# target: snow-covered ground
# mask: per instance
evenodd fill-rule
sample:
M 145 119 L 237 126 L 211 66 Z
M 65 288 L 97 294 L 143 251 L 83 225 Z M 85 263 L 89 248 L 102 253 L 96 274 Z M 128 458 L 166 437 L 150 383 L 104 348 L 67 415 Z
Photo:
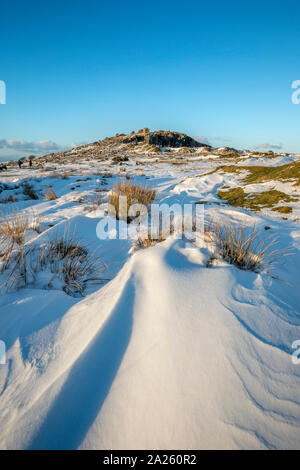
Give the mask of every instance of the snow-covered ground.
M 132 158 L 122 165 L 113 165 L 111 159 L 55 165 L 56 170 L 48 169 L 12 169 L 0 174 L 0 198 L 15 197 L 17 201 L 0 204 L 4 214 L 16 210 L 34 212 L 41 222 L 40 234 L 30 230 L 26 244 L 38 246 L 45 239 L 64 232 L 66 227 L 98 254 L 107 267 L 101 272 L 102 282 L 89 285 L 83 298 L 67 295 L 57 284 L 48 289 L 42 273 L 31 286 L 17 290 L 2 291 L 0 299 L 0 339 L 6 343 L 6 364 L 0 366 L 0 448 L 5 449 L 227 449 L 300 448 L 300 366 L 292 362 L 293 342 L 300 339 L 300 251 L 300 202 L 292 202 L 293 213 L 285 215 L 265 209 L 257 213 L 223 204 L 216 192 L 223 187 L 240 187 L 239 176 L 235 173 L 213 172 L 222 162 L 199 154 L 186 163 L 173 164 L 159 156 L 139 158 L 140 166 Z M 293 255 L 280 259 L 269 273 L 243 271 L 223 261 L 207 268 L 207 249 L 172 237 L 148 249 L 132 250 L 132 241 L 115 239 L 99 240 L 96 233 L 97 224 L 104 215 L 97 210 L 87 210 L 96 194 L 101 194 L 105 205 L 110 189 L 127 173 L 136 182 L 157 190 L 157 202 L 172 204 L 205 202 L 206 215 L 220 216 L 256 227 L 264 235 L 278 238 L 278 247 L 291 250 Z M 245 155 L 237 165 L 281 165 L 296 160 L 296 156 L 259 159 Z M 263 182 L 265 189 L 277 189 L 296 196 L 298 189 L 289 182 Z M 30 182 L 39 199 L 30 199 L 23 194 L 24 181 Z M 45 199 L 45 189 L 51 185 L 57 197 L 54 201 Z M 261 191 L 261 185 L 252 185 L 251 192 Z

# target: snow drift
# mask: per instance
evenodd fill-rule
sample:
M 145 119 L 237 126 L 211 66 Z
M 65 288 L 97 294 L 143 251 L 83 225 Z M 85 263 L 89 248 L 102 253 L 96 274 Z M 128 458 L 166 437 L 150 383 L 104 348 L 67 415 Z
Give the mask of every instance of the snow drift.
M 72 307 L 73 300 L 63 294 L 51 303 L 51 296 L 28 291 L 26 297 L 14 300 L 3 309 L 1 323 L 6 325 L 6 338 L 10 339 L 6 377 L 2 376 L 1 409 L 1 448 L 61 449 L 90 448 L 100 449 L 253 448 L 295 448 L 299 447 L 300 397 L 300 369 L 292 364 L 290 350 L 293 340 L 300 336 L 299 317 L 295 316 L 292 304 L 286 304 L 290 287 L 286 287 L 282 295 L 278 295 L 279 282 L 262 275 L 240 271 L 229 265 L 205 268 L 205 254 L 186 245 L 181 241 L 169 240 L 162 244 L 134 254 L 125 264 L 115 279 L 101 289 Z M 12 311 L 19 303 L 26 303 L 32 321 L 20 315 L 13 320 Z
M 21 200 L 15 203 L 25 211 L 32 205 L 43 218 L 43 232 L 29 243 L 38 244 L 45 238 L 63 232 L 67 223 L 91 249 L 99 247 L 99 255 L 107 265 L 104 284 L 91 287 L 85 299 L 72 298 L 60 290 L 45 290 L 42 277 L 33 287 L 2 295 L 0 299 L 0 337 L 5 341 L 7 350 L 6 364 L 0 366 L 0 449 L 235 449 L 300 448 L 300 367 L 292 362 L 293 342 L 300 339 L 299 290 L 300 236 L 297 224 L 220 205 L 215 192 L 233 177 L 227 175 L 211 174 L 199 178 L 199 168 L 185 174 L 175 166 L 145 164 L 149 184 L 159 190 L 159 200 L 168 204 L 207 201 L 207 210 L 250 225 L 256 224 L 263 232 L 267 224 L 271 234 L 280 238 L 280 248 L 291 246 L 294 253 L 269 274 L 242 271 L 224 262 L 207 268 L 207 250 L 173 238 L 153 247 L 130 254 L 131 244 L 128 240 L 98 240 L 96 235 L 97 213 L 86 213 L 83 206 L 72 200 L 94 192 L 99 177 L 77 180 L 75 175 L 66 180 L 51 180 L 58 199 L 46 202 Z M 107 190 L 116 180 L 108 177 Z M 205 162 L 201 172 L 206 174 L 209 169 Z M 43 183 L 41 178 L 36 189 L 41 192 Z M 136 176 L 137 181 L 144 181 L 143 176 Z

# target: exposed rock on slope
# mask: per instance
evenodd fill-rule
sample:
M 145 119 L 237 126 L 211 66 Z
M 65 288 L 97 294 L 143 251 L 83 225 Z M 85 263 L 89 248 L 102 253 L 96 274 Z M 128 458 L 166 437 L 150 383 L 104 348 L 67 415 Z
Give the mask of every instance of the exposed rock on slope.
M 147 128 L 123 137 L 123 143 L 130 143 L 134 142 L 137 143 L 142 142 L 146 143 L 150 145 L 155 145 L 161 147 L 169 147 L 173 148 L 184 147 L 206 147 L 207 145 L 199 142 L 185 134 L 172 131 L 161 131 L 150 132 Z
M 126 157 L 157 157 L 160 155 L 164 158 L 168 153 L 168 157 L 187 157 L 193 154 L 196 158 L 198 154 L 216 157 L 237 158 L 244 153 L 228 147 L 220 148 L 215 148 L 210 146 L 206 143 L 202 143 L 183 133 L 172 131 L 166 131 L 160 130 L 151 132 L 148 128 L 143 128 L 136 132 L 132 131 L 130 134 L 118 133 L 114 136 L 106 138 L 61 152 L 48 154 L 37 158 L 35 166 L 51 162 L 58 165 L 61 161 L 70 162 L 75 160 L 104 160 L 108 158 L 119 156 Z M 17 162 L 8 162 L 8 166 L 15 166 Z
M 214 149 L 206 144 L 197 141 L 186 134 L 173 131 L 163 131 L 161 130 L 152 132 L 147 128 L 143 128 L 136 132 L 132 132 L 129 134 L 122 134 L 118 133 L 114 136 L 105 138 L 101 140 L 85 145 L 77 147 L 67 151 L 48 155 L 38 158 L 41 163 L 45 160 L 58 163 L 63 159 L 71 157 L 84 158 L 90 157 L 91 158 L 101 159 L 115 155 L 126 155 L 133 156 L 140 155 L 145 156 L 167 152 L 179 152 L 184 155 L 188 155 L 193 152 L 210 152 Z

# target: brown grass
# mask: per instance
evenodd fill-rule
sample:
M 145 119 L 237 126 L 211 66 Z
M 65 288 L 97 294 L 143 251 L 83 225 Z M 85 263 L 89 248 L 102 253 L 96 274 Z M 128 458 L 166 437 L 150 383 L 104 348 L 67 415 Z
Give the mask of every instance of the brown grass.
M 99 192 L 94 195 L 96 196 L 92 198 L 88 201 L 89 205 L 87 206 L 87 210 L 91 211 L 95 211 L 96 210 L 100 207 L 103 202 L 103 195 Z
M 13 246 L 15 244 L 22 245 L 24 236 L 26 230 L 28 229 L 29 225 L 28 217 L 24 215 L 17 211 L 12 211 L 11 213 L 6 215 L 2 214 L 2 220 L 0 224 L 0 242 L 4 241 L 9 242 L 9 246 L 12 242 Z
M 2 287 L 9 289 L 13 288 L 14 286 L 18 287 L 21 285 L 27 285 L 28 281 L 28 272 L 27 259 L 28 251 L 23 244 L 18 246 L 10 252 L 7 258 L 2 257 L 2 262 L 1 271 L 3 272 L 8 269 L 8 274 L 6 279 Z
M 45 193 L 45 195 L 46 199 L 51 200 L 56 200 L 57 198 L 57 197 L 54 191 L 51 187 L 48 187 Z
M 33 212 L 30 214 L 22 214 L 17 211 L 13 211 L 9 214 L 3 215 L 0 225 L 0 252 L 1 272 L 8 270 L 8 275 L 5 284 L 8 288 L 14 285 L 19 285 L 21 281 L 26 285 L 28 281 L 28 268 L 27 261 L 29 250 L 24 244 L 24 236 L 27 229 L 32 229 L 39 233 L 40 229 L 40 219 Z
M 100 281 L 100 278 L 94 276 L 98 272 L 105 267 L 104 263 L 90 250 L 86 246 L 75 239 L 75 233 L 69 237 L 68 227 L 63 236 L 54 239 L 48 242 L 40 262 L 41 266 L 49 263 L 51 271 L 55 277 L 61 277 L 64 282 L 63 290 L 70 295 L 75 295 L 79 294 L 83 296 L 86 284 L 91 281 Z
M 167 235 L 160 227 L 159 233 L 157 238 L 153 238 L 151 234 L 151 233 L 148 232 L 147 236 L 139 235 L 135 244 L 136 247 L 141 249 L 144 248 L 148 248 L 158 243 L 160 243 L 166 240 L 167 239 Z
M 69 179 L 72 174 L 70 172 L 66 172 L 62 174 L 61 173 L 61 178 L 67 180 L 65 179 Z
M 35 282 L 38 272 L 46 269 L 52 273 L 52 277 L 48 283 L 47 288 L 51 287 L 55 279 L 60 279 L 64 291 L 69 295 L 75 296 L 80 295 L 84 295 L 85 288 L 89 282 L 103 280 L 98 275 L 105 266 L 103 262 L 91 251 L 76 239 L 74 235 L 69 237 L 68 228 L 62 236 L 57 236 L 40 246 L 26 246 L 23 242 L 17 245 L 11 250 L 8 258 L 2 257 L 2 272 L 7 271 L 6 281 L 3 285 L 9 289 L 16 287 L 24 287 Z
M 127 218 L 128 222 L 129 220 L 127 215 L 130 207 L 134 204 L 141 204 L 147 207 L 155 199 L 156 191 L 144 187 L 136 184 L 134 184 L 130 181 L 125 181 L 115 185 L 112 189 L 112 193 L 109 199 L 109 204 L 114 207 L 117 218 Z M 119 200 L 120 196 L 127 196 L 127 214 L 119 214 Z
M 234 265 L 240 269 L 257 272 L 268 267 L 276 261 L 291 254 L 288 249 L 272 250 L 277 241 L 275 238 L 265 237 L 253 227 L 250 231 L 244 225 L 240 224 L 233 225 L 230 221 L 225 222 L 223 221 L 215 222 L 211 219 L 210 226 L 205 232 L 211 234 L 211 239 L 216 247 L 216 257 L 222 258 L 229 263 Z

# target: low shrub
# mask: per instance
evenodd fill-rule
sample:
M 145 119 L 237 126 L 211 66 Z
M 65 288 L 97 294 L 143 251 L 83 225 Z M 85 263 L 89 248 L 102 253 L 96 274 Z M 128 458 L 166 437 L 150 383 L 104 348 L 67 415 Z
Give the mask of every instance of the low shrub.
M 31 199 L 36 200 L 38 199 L 38 196 L 35 191 L 33 185 L 28 182 L 24 182 L 26 183 L 23 183 L 23 194 Z

